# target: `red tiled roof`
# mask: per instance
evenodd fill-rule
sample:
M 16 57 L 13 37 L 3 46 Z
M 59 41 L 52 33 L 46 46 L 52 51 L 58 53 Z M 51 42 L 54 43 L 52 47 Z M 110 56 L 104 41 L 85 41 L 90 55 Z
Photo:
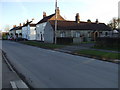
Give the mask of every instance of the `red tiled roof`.
M 75 21 L 57 21 L 57 30 L 110 30 L 112 29 L 103 23 L 97 23 L 99 24 L 95 23 L 91 22 L 91 23 L 80 21 L 80 23 L 76 23 Z M 50 20 L 52 21 L 49 21 L 53 28 L 54 30 L 55 26 L 55 20 Z

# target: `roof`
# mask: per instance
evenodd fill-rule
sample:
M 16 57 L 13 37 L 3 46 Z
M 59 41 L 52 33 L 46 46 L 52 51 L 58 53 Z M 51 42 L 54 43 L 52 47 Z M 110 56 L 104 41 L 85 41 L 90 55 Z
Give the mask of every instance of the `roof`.
M 55 14 L 51 14 L 51 15 L 45 17 L 36 24 L 38 24 L 46 22 L 50 20 L 55 20 Z M 57 20 L 66 20 L 59 14 L 57 14 Z
M 36 24 L 30 24 L 31 27 L 36 27 Z
M 17 26 L 19 27 L 15 27 L 11 29 L 10 30 L 10 31 L 22 29 L 22 26 Z
M 105 24 L 103 23 L 97 23 L 99 24 L 95 23 L 91 22 L 91 23 L 80 21 L 80 23 L 76 23 L 76 21 L 58 21 L 57 24 L 57 29 L 60 30 L 110 30 L 112 29 Z M 52 21 L 49 21 L 53 28 L 54 30 L 55 24 L 55 20 L 50 20 Z
M 29 25 L 32 21 L 28 22 L 24 25 L 22 27 Z
M 53 14 L 45 17 L 36 24 L 39 24 L 45 22 L 46 22 L 54 16 L 56 14 Z

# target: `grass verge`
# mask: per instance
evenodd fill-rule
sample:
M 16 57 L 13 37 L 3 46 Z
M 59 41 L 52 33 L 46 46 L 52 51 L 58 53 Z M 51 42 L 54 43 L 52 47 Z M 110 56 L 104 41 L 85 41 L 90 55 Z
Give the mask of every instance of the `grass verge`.
M 38 47 L 42 48 L 51 49 L 63 48 L 65 45 L 60 45 L 47 43 L 40 42 L 34 41 L 21 41 L 19 42 L 25 44 Z
M 106 52 L 102 51 L 92 50 L 85 49 L 85 50 L 76 51 L 75 53 L 85 55 L 87 55 L 100 58 L 103 59 L 120 59 L 120 53 L 118 53 Z
M 91 48 L 99 49 L 110 50 L 115 51 L 119 51 L 120 53 L 120 47 L 110 47 L 112 48 L 108 47 L 101 47 L 95 46 Z

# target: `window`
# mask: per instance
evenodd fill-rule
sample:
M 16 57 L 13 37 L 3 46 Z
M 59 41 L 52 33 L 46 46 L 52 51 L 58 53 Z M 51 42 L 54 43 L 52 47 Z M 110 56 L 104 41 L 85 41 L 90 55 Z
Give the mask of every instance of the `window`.
M 109 35 L 108 34 L 108 32 L 105 32 L 105 36 Z
M 80 32 L 76 32 L 76 37 L 80 37 Z
M 61 32 L 60 35 L 60 37 L 65 37 L 65 32 Z
M 38 36 L 39 38 L 39 33 Z

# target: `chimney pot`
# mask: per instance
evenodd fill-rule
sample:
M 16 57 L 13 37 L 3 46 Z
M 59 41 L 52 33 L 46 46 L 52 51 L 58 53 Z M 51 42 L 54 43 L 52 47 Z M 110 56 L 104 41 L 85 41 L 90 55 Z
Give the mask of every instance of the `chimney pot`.
M 86 21 L 89 23 L 91 23 L 91 20 L 89 19 Z
M 76 23 L 80 23 L 80 17 L 78 12 L 75 17 L 75 19 Z
M 56 15 L 60 15 L 60 11 L 58 6 L 57 9 L 54 11 L 58 14 Z
M 17 25 L 13 25 L 13 28 L 17 27 L 15 26 Z
M 98 24 L 99 22 L 97 18 L 95 22 Z
M 26 22 L 28 23 L 29 22 L 28 18 Z
M 19 25 L 20 26 L 22 26 L 21 22 Z
M 43 18 L 46 17 L 46 12 L 43 12 Z

